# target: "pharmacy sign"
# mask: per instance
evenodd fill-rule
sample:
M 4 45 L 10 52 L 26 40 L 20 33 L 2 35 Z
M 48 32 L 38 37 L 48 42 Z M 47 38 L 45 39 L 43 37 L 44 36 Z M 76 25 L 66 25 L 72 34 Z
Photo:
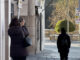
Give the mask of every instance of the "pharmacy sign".
M 75 10 L 75 20 L 76 24 L 80 24 L 80 12 L 78 8 Z

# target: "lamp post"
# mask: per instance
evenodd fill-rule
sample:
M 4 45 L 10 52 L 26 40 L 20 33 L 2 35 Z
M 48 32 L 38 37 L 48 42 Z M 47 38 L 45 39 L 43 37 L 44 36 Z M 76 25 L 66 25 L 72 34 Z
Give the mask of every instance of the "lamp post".
M 67 2 L 67 17 L 69 17 L 69 0 L 67 0 L 66 4 Z M 69 35 L 69 19 L 67 19 L 67 32 Z
M 80 33 L 80 22 L 79 24 L 79 35 Z M 80 12 L 80 0 L 79 1 L 79 8 L 78 6 Z
M 79 23 L 79 40 L 80 38 L 80 21 Z M 79 7 L 79 11 L 80 13 L 80 0 L 79 1 L 79 6 L 78 9 Z M 79 18 L 80 18 L 80 14 L 79 13 Z

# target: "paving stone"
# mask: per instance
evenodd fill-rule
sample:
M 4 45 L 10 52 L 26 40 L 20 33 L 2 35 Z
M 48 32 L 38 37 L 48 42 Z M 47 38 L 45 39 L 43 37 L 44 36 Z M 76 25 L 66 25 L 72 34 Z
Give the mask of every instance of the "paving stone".
M 47 60 L 47 58 L 38 58 L 38 60 Z
M 59 53 L 57 52 L 57 48 L 53 46 L 50 45 L 50 46 L 45 46 L 46 48 L 42 52 L 35 55 L 32 55 L 32 56 L 28 56 L 27 60 L 60 60 L 60 56 Z M 74 54 L 72 52 L 71 55 L 70 54 L 68 60 L 80 60 L 80 57 L 79 57 L 80 56 L 79 53 L 77 54 L 76 58 L 74 54 L 76 54 L 76 52 L 74 52 Z M 80 49 L 79 47 L 78 50 Z M 52 43 L 51 41 L 50 43 Z M 50 50 L 51 48 L 52 50 Z M 49 42 L 49 41 L 48 41 Z M 54 49 L 53 48 L 54 48 Z M 73 48 L 72 48 L 73 49 Z M 74 49 L 75 50 L 75 49 Z M 72 51 L 73 52 L 73 51 Z M 74 56 L 73 56 L 74 55 Z
M 45 57 L 41 57 L 31 56 L 26 58 L 28 59 L 26 60 L 60 60 L 60 58 L 57 58 L 53 57 L 55 58 Z M 68 60 L 80 60 L 80 58 L 68 58 Z
M 37 57 L 28 57 L 27 60 L 38 60 Z
M 49 58 L 46 59 L 49 60 L 53 60 L 55 59 Z

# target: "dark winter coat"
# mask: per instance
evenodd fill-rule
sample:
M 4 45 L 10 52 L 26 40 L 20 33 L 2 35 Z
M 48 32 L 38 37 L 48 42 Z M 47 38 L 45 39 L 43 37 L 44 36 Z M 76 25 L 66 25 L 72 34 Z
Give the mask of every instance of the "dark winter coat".
M 58 52 L 63 53 L 68 53 L 69 51 L 70 46 L 71 44 L 70 37 L 66 34 L 60 34 L 58 37 L 57 44 Z M 68 44 L 68 46 L 63 47 L 61 41 L 63 38 L 64 37 L 66 37 Z
M 19 27 L 20 26 L 12 27 L 8 29 L 8 33 L 11 39 L 10 54 L 11 57 L 14 57 L 14 56 L 27 56 L 28 55 L 28 52 L 27 51 L 26 48 L 23 47 L 23 41 L 25 36 L 24 36 L 22 27 Z M 29 34 L 26 32 L 25 35 L 28 36 Z M 25 30 L 26 31 L 26 30 Z

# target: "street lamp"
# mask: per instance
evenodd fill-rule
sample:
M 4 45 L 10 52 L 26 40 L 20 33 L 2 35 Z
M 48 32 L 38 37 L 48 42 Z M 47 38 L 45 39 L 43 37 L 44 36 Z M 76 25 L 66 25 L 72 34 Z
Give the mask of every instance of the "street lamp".
M 69 0 L 66 1 L 67 5 L 67 11 L 66 14 L 67 12 L 67 17 L 69 17 Z M 67 19 L 67 31 L 69 34 L 69 19 Z
M 79 40 L 80 38 L 80 21 L 79 23 Z M 79 7 L 78 8 L 80 12 L 80 0 L 79 1 Z M 80 17 L 80 16 L 79 15 L 79 17 Z

